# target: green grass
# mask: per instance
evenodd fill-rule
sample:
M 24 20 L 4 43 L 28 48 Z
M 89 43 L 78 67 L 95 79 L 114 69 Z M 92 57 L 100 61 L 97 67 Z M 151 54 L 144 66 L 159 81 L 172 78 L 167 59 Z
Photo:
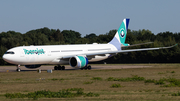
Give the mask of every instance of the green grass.
M 112 84 L 111 86 L 112 88 L 116 88 L 123 87 L 119 84 Z
M 180 96 L 180 92 L 175 93 L 171 94 L 173 96 Z
M 109 68 L 105 69 L 79 70 L 53 71 L 53 73 L 48 73 L 45 71 L 40 72 L 42 73 L 37 73 L 37 71 L 25 71 L 17 73 L 18 72 L 0 72 L 0 87 L 1 85 L 0 92 L 0 98 L 2 101 L 9 100 L 13 101 L 16 100 L 29 100 L 33 99 L 44 100 L 69 100 L 69 101 L 73 100 L 89 101 L 93 100 L 100 101 L 104 100 L 119 101 L 119 100 L 126 101 L 153 101 L 151 100 L 158 101 L 162 101 L 166 100 L 171 101 L 179 101 L 180 83 L 180 64 L 128 64 L 128 66 L 150 66 L 144 68 L 114 69 L 110 69 L 113 64 L 108 64 Z M 76 94 L 78 89 L 82 89 L 83 94 L 79 96 L 54 98 L 55 97 L 45 97 L 42 93 L 48 91 L 49 93 L 52 92 L 56 94 L 61 91 L 66 90 L 71 93 Z M 29 98 L 25 95 L 28 94 L 32 95 L 36 92 L 41 92 L 38 97 L 33 97 Z M 13 96 L 17 97 L 15 98 L 9 99 L 10 97 L 6 98 L 5 94 L 18 94 Z M 120 68 L 125 66 L 125 64 L 118 65 L 114 65 Z M 97 65 L 92 65 L 92 68 L 96 66 Z M 23 96 L 20 98 L 16 98 L 19 96 Z M 161 72 L 163 74 L 157 74 Z
M 126 82 L 131 81 L 142 81 L 146 79 L 144 77 L 140 77 L 137 75 L 132 75 L 132 77 L 122 78 L 118 78 L 110 77 L 106 80 L 111 81 L 122 81 Z
M 156 80 L 152 79 L 148 79 L 143 82 L 147 83 L 155 83 Z
M 57 78 L 53 78 L 48 80 L 57 81 L 61 81 L 66 79 L 63 78 L 59 78 L 61 79 Z
M 153 83 L 155 83 L 155 85 L 161 85 L 165 84 L 163 79 L 159 79 L 161 80 L 157 80 Z
M 49 91 L 45 90 L 38 91 L 27 93 L 28 94 L 16 93 L 6 93 L 4 96 L 7 98 L 11 98 L 9 99 L 16 98 L 34 98 L 32 99 L 37 100 L 39 98 L 69 98 L 82 96 L 89 97 L 93 97 L 95 96 L 96 97 L 100 95 L 95 93 L 90 92 L 88 93 L 84 93 L 82 88 L 72 88 L 70 89 L 64 89 L 57 92 L 53 92 L 48 90 Z M 76 91 L 75 93 L 71 91 Z
M 102 78 L 100 77 L 94 77 L 90 79 L 93 80 L 100 80 L 101 82 Z
M 175 73 L 175 71 L 171 71 L 171 73 Z
M 148 83 L 153 83 L 157 85 L 164 85 L 160 87 L 180 87 L 180 79 L 173 78 L 169 77 L 170 78 L 163 78 L 159 80 L 149 79 L 148 79 L 143 82 Z M 165 86 L 165 82 L 169 83 L 170 84 L 166 84 Z

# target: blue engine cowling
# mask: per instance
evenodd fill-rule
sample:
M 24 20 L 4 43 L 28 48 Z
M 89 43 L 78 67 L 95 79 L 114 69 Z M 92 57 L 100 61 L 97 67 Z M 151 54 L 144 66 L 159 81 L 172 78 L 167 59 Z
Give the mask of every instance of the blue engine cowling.
M 26 68 L 37 68 L 41 66 L 42 65 L 25 65 Z
M 85 65 L 86 67 L 88 63 L 88 59 L 86 57 L 80 56 L 75 56 L 71 58 L 70 57 L 69 63 L 72 67 L 81 68 L 85 67 Z

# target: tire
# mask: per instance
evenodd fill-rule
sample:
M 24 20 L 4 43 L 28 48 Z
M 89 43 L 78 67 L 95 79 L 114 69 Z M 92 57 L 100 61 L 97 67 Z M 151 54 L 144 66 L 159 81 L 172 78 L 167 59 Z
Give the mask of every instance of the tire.
M 60 67 L 63 69 L 61 70 L 65 70 L 65 66 Z
M 17 72 L 20 72 L 22 70 L 20 69 L 16 69 Z
M 91 66 L 86 67 L 89 69 L 87 70 L 91 70 Z
M 57 70 L 58 69 L 57 66 L 54 66 L 54 70 Z
M 57 70 L 62 70 L 62 67 L 60 66 L 56 67 L 59 69 Z

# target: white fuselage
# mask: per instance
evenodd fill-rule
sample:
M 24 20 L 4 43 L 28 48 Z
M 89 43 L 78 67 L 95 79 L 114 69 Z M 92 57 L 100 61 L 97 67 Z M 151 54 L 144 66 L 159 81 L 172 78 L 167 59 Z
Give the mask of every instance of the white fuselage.
M 82 44 L 80 45 L 52 45 L 34 46 L 22 46 L 13 48 L 8 50 L 7 52 L 14 52 L 14 54 L 4 54 L 3 57 L 4 60 L 10 63 L 18 65 L 23 65 L 42 64 L 64 64 L 69 64 L 69 59 L 70 58 L 73 56 L 77 56 L 78 55 L 87 57 L 89 62 L 93 62 L 102 60 L 107 59 L 110 55 L 111 54 L 99 55 L 93 55 L 89 57 L 85 55 L 88 54 L 98 54 L 99 52 L 103 52 L 116 51 L 117 49 L 114 45 L 110 44 Z M 66 57 L 70 57 L 68 58 Z

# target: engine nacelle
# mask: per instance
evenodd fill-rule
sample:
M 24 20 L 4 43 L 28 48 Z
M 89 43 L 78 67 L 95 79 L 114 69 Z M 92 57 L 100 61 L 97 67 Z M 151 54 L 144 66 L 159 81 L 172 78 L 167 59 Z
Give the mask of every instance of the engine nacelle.
M 81 68 L 85 67 L 85 65 L 86 67 L 88 63 L 88 59 L 86 57 L 82 56 L 75 56 L 71 58 L 70 57 L 69 63 L 72 67 Z
M 41 66 L 42 65 L 25 65 L 26 68 L 37 68 Z

